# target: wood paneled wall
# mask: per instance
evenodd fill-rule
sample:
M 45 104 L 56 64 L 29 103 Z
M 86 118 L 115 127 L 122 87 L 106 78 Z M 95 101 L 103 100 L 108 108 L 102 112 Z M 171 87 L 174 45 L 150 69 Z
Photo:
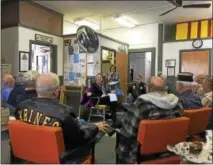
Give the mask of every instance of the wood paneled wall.
M 1 2 L 1 27 L 2 29 L 5 28 L 16 26 L 18 26 L 19 18 L 19 2 L 18 0 L 16 1 L 7 1 Z
M 22 1 L 20 3 L 20 13 L 19 18 L 20 23 L 24 25 L 32 28 L 38 30 L 52 34 L 60 36 L 63 34 L 63 15 L 59 13 L 55 12 L 44 7 L 33 3 L 32 2 Z
M 2 21 L 1 28 L 6 28 L 14 26 L 22 26 L 39 31 L 47 33 L 54 35 L 61 36 L 63 35 L 63 14 L 59 13 L 47 8 L 35 3 L 28 0 L 26 1 L 11 0 L 9 1 L 2 2 L 2 12 L 1 10 Z

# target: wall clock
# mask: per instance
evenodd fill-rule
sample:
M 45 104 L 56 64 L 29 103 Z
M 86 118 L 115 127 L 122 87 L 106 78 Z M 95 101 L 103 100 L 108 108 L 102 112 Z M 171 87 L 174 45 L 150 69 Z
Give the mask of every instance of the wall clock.
M 197 39 L 192 42 L 192 46 L 197 49 L 201 48 L 203 45 L 203 41 L 201 39 Z

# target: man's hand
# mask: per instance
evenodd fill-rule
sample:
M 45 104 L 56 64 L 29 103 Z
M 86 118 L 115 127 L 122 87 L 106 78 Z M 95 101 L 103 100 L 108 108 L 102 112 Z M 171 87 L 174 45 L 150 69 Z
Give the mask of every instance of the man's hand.
M 106 132 L 106 131 L 109 126 L 106 122 L 100 122 L 95 124 L 97 125 L 97 126 L 100 131 Z
M 87 92 L 87 96 L 91 96 L 93 94 L 91 92 Z

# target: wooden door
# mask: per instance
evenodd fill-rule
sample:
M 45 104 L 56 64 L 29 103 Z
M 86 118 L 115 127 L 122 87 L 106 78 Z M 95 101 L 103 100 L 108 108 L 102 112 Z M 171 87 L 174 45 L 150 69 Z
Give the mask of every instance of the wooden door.
M 183 72 L 190 72 L 194 74 L 195 76 L 199 74 L 205 74 L 209 75 L 210 69 L 210 52 L 207 50 L 203 50 L 205 51 L 190 51 L 182 52 L 181 55 L 181 66 L 180 71 Z
M 128 80 L 128 54 L 121 52 L 117 52 L 116 55 L 116 64 L 117 72 L 119 73 L 120 77 L 120 86 L 121 90 L 125 93 L 124 94 L 125 99 L 127 94 Z

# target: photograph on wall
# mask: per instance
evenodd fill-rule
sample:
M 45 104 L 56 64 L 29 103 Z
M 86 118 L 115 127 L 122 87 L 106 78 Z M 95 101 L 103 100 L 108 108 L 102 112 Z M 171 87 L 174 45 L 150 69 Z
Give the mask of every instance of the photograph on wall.
M 30 66 L 30 59 L 29 52 L 20 51 L 19 54 L 19 72 L 27 72 L 29 70 Z
M 167 76 L 175 76 L 175 68 L 173 67 L 168 67 L 167 70 Z
M 176 60 L 174 59 L 168 59 L 167 61 L 166 59 L 165 66 L 168 67 L 175 67 L 176 65 Z

